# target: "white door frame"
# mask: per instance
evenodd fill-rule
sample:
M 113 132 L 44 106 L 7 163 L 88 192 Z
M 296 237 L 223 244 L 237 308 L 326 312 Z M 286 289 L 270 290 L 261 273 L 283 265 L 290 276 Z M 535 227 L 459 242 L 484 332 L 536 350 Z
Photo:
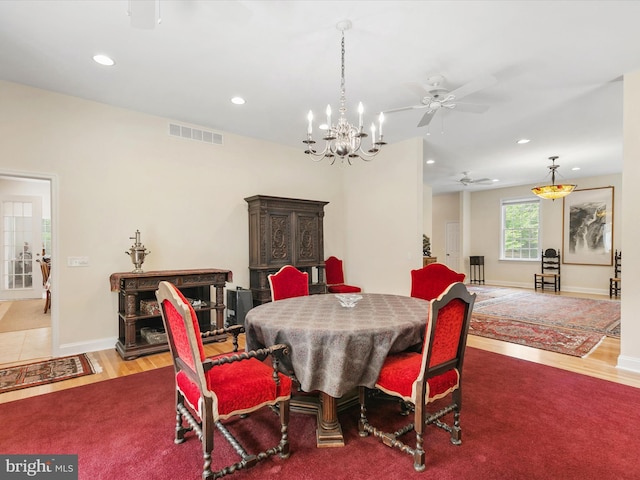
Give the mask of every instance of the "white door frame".
M 58 210 L 59 202 L 58 196 L 59 180 L 56 174 L 39 173 L 5 170 L 0 167 L 0 176 L 14 177 L 19 178 L 28 178 L 49 181 L 50 186 L 51 216 L 51 255 L 54 261 L 60 258 L 57 246 L 58 244 L 57 221 L 59 214 Z M 51 292 L 51 349 L 53 357 L 59 356 L 59 339 L 58 288 L 53 288 Z M 53 267 L 51 271 L 51 279 L 52 285 L 59 285 L 59 274 L 60 268 Z M 58 260 L 57 263 L 62 266 L 62 262 Z

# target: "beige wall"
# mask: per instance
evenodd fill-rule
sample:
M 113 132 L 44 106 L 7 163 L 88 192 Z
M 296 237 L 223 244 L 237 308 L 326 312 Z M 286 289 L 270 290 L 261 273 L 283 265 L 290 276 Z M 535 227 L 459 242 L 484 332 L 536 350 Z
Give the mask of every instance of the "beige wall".
M 371 293 L 389 293 L 405 295 L 410 294 L 410 269 L 421 268 L 422 263 L 423 200 L 422 193 L 422 141 L 418 137 L 393 145 L 388 145 L 374 162 L 357 164 L 345 171 L 345 185 L 344 189 L 347 237 L 345 279 L 350 283 L 363 286 L 365 291 Z
M 433 201 L 432 188 L 428 185 L 424 185 L 423 188 L 423 233 L 428 236 L 431 241 L 433 234 L 433 229 L 432 225 L 433 219 Z
M 352 167 L 312 162 L 298 149 L 224 133 L 224 145 L 214 145 L 168 136 L 169 120 L 6 82 L 0 82 L 0 174 L 45 177 L 52 182 L 53 256 L 56 267 L 52 271 L 54 285 L 52 314 L 54 356 L 113 347 L 117 336 L 117 295 L 109 291 L 109 274 L 130 270 L 134 267 L 126 254 L 135 230 L 140 229 L 142 242 L 151 252 L 142 267 L 146 270 L 194 268 L 223 268 L 233 270 L 235 285 L 248 287 L 248 238 L 246 196 L 261 194 L 329 201 L 325 213 L 325 254 L 345 257 L 349 281 L 358 281 L 366 291 L 408 292 L 406 268 L 415 242 L 416 258 L 420 251 L 422 210 L 420 177 L 421 152 L 413 140 L 389 146 L 371 163 L 357 163 Z M 67 267 L 69 256 L 88 256 L 89 267 Z
M 640 284 L 640 269 L 636 268 L 640 263 L 640 249 L 636 248 L 636 243 L 640 237 L 640 224 L 637 211 L 638 189 L 638 179 L 640 179 L 640 118 L 640 71 L 624 76 L 624 142 L 622 192 L 622 203 L 628 207 L 624 208 L 622 214 L 622 243 L 624 250 L 623 262 L 624 268 L 624 291 L 622 295 L 622 307 L 621 352 L 619 359 L 619 367 L 640 372 L 640 324 L 638 317 L 640 310 L 640 296 L 636 294 L 635 286 Z

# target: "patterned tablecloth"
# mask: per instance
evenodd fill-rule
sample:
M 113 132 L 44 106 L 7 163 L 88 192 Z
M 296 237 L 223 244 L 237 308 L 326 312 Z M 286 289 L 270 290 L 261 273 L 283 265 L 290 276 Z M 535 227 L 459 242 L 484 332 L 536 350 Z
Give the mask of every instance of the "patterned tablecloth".
M 245 319 L 247 350 L 284 342 L 291 347 L 290 364 L 304 391 L 319 390 L 337 398 L 360 385 L 373 387 L 383 363 L 389 353 L 402 351 L 422 341 L 430 302 L 420 299 L 395 295 L 362 293 L 363 299 L 353 308 L 343 308 L 333 294 L 296 297 L 264 304 L 250 310 Z

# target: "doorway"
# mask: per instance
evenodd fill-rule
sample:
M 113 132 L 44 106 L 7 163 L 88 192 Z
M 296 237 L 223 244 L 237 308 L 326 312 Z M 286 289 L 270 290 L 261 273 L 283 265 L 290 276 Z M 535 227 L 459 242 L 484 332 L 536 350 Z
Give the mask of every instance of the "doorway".
M 2 241 L 0 252 L 0 364 L 5 365 L 19 364 L 43 358 L 51 358 L 53 349 L 51 310 L 44 308 L 46 299 L 41 264 L 44 260 L 51 261 L 52 254 L 51 209 L 51 179 L 0 173 L 0 237 Z
M 454 271 L 462 271 L 460 268 L 460 247 L 459 226 L 459 222 L 447 222 L 445 228 L 445 264 Z

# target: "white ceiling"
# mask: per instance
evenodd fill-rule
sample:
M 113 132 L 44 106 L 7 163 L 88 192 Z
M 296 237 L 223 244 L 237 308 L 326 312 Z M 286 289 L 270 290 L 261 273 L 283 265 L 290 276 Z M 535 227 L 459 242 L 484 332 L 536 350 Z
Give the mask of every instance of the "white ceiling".
M 449 110 L 426 127 L 416 128 L 424 109 L 389 113 L 384 126 L 385 141 L 393 143 L 412 137 L 425 138 L 425 158 L 437 162 L 425 168 L 425 182 L 433 185 L 434 193 L 494 187 L 462 185 L 457 181 L 465 170 L 473 177 L 499 178 L 496 187 L 537 183 L 545 180 L 549 156 L 559 155 L 561 181 L 622 171 L 622 75 L 640 69 L 640 1 L 246 1 L 160 0 L 161 23 L 150 30 L 133 27 L 127 0 L 59 1 L 4 0 L 0 2 L 0 78 L 165 117 L 211 129 L 263 139 L 303 149 L 308 109 L 320 116 L 329 102 L 337 112 L 340 82 L 340 35 L 335 23 L 349 18 L 354 26 L 346 32 L 346 97 L 350 118 L 355 121 L 357 101 L 365 103 L 365 121 L 371 122 L 379 111 L 417 104 L 419 98 L 406 87 L 407 82 L 425 82 L 430 75 L 443 74 L 451 90 L 487 74 L 497 77 L 497 83 L 463 100 L 491 105 L 482 115 Z M 109 54 L 118 62 L 113 68 L 99 66 L 90 59 L 97 53 Z M 239 94 L 247 100 L 244 106 L 231 105 L 230 98 Z M 516 139 L 530 137 L 531 143 L 517 146 Z

